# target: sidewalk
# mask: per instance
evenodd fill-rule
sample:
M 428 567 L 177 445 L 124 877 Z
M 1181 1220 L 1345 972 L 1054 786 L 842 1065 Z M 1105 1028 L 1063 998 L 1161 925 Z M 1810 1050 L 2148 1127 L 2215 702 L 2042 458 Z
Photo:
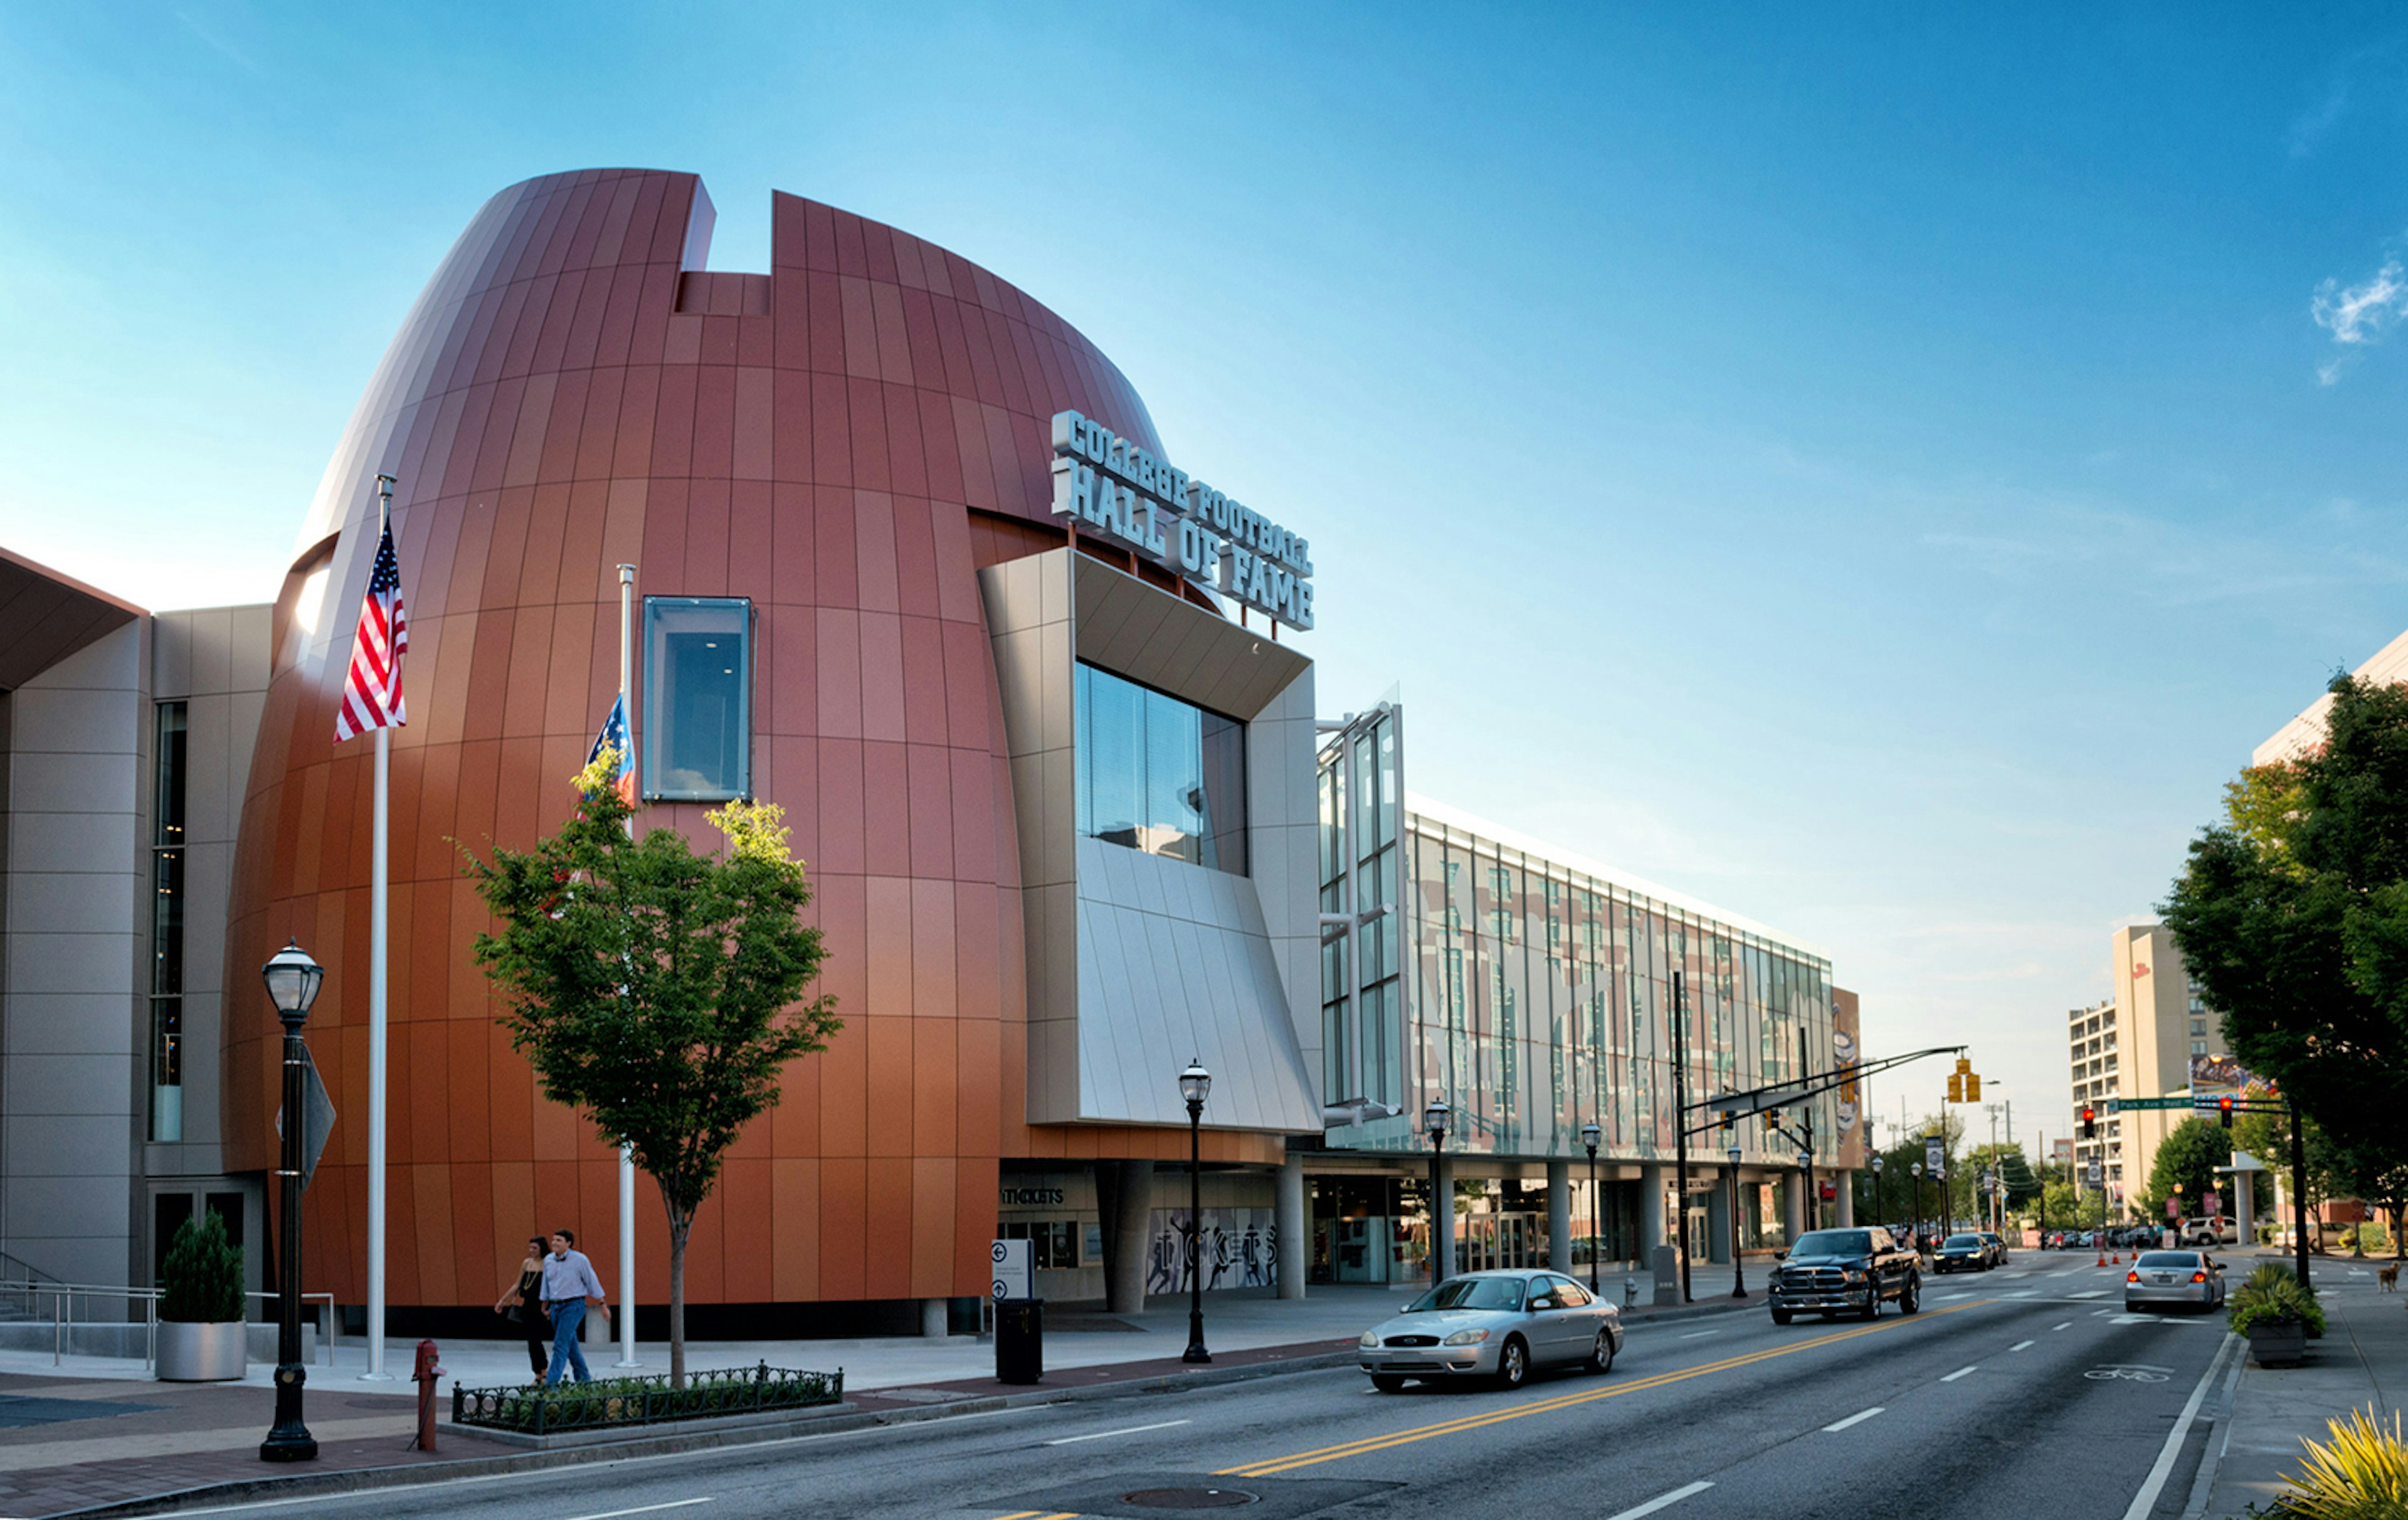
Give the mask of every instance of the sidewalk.
M 336 1368 L 311 1367 L 305 1398 L 308 1423 L 322 1447 L 318 1461 L 281 1467 L 259 1462 L 256 1450 L 272 1419 L 271 1368 L 254 1365 L 242 1384 L 192 1385 L 155 1383 L 139 1361 L 75 1356 L 54 1370 L 46 1354 L 0 1353 L 0 1516 L 38 1517 L 222 1485 L 358 1474 L 363 1484 L 455 1475 L 465 1463 L 491 1471 L 556 1459 L 441 1425 L 437 1454 L 411 1451 L 416 1390 L 408 1382 L 362 1383 L 366 1351 L 356 1340 L 337 1348 Z M 1110 1396 L 1108 1390 L 1350 1364 L 1360 1330 L 1408 1303 L 1416 1287 L 1315 1286 L 1302 1302 L 1256 1294 L 1217 1294 L 1204 1307 L 1211 1368 L 1192 1369 L 1180 1360 L 1189 1335 L 1184 1299 L 1154 1299 L 1141 1314 L 1111 1316 L 1093 1306 L 1065 1306 L 1047 1320 L 1044 1384 L 1033 1388 L 996 1381 L 993 1342 L 970 1337 L 690 1343 L 689 1366 L 695 1369 L 755 1365 L 845 1369 L 848 1399 L 869 1419 L 921 1418 L 1011 1403 Z M 518 1341 L 454 1341 L 444 1344 L 440 1411 L 448 1417 L 452 1384 L 523 1384 L 528 1368 Z M 1751 1262 L 1747 1277 L 1757 1292 L 1734 1300 L 1728 1266 L 1696 1269 L 1691 1305 L 1635 1305 L 1623 1311 L 1635 1333 L 1653 1324 L 1761 1306 L 1762 1273 Z M 408 1371 L 415 1341 L 388 1341 L 387 1369 Z M 666 1344 L 639 1343 L 641 1372 L 666 1371 Z M 588 1348 L 588 1361 L 598 1377 L 615 1372 L 616 1346 Z M 1600 1282 L 1610 1302 L 1622 1297 L 1618 1276 Z M 582 1454 L 587 1460 L 610 1455 L 604 1446 Z M 1641 1278 L 1640 1298 L 1652 1298 L 1652 1283 Z
M 2312 1257 L 2310 1272 L 2329 1321 L 2325 1337 L 2308 1341 L 2307 1361 L 2296 1369 L 2266 1369 L 2243 1357 L 2210 1456 L 2217 1461 L 2202 1502 L 2195 1492 L 2191 1513 L 2219 1520 L 2244 1513 L 2252 1504 L 2269 1509 L 2284 1488 L 2283 1476 L 2301 1470 L 2302 1438 L 2329 1440 L 2328 1422 L 2354 1409 L 2370 1409 L 2386 1423 L 2408 1395 L 2408 1292 L 2381 1294 L 2373 1273 L 2392 1261 L 2370 1256 L 2361 1262 L 2342 1255 Z M 2262 1261 L 2290 1259 L 2269 1253 L 2232 1256 L 2226 1276 L 2233 1285 Z

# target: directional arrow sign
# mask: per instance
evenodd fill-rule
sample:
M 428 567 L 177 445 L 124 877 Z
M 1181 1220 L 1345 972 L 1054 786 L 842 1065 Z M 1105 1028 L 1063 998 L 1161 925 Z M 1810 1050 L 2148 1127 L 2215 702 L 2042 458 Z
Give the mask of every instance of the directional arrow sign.
M 304 1051 L 303 1157 L 302 1179 L 305 1191 L 308 1185 L 337 1114 L 312 1058 Z M 275 1121 L 280 1140 L 283 1134 L 284 1114 L 280 1107 Z

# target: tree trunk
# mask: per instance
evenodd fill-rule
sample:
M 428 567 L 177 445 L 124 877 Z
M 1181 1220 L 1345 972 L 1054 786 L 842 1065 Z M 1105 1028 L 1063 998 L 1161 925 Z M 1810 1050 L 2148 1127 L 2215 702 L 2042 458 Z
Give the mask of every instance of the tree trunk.
M 670 1375 L 673 1388 L 683 1389 L 686 1384 L 685 1294 L 685 1259 L 692 1215 L 671 1207 L 669 1211 L 670 1255 L 670 1298 L 669 1315 Z

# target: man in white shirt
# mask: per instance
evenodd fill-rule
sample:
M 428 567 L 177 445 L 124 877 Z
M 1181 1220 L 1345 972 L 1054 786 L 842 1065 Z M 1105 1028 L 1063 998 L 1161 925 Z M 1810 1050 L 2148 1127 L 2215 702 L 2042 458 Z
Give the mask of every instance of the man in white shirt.
M 573 1368 L 577 1382 L 592 1381 L 578 1338 L 588 1306 L 602 1306 L 607 1297 L 589 1258 L 574 1248 L 574 1231 L 562 1227 L 551 1236 L 552 1252 L 543 1259 L 541 1293 L 554 1326 L 554 1347 L 544 1385 L 558 1385 L 566 1368 Z

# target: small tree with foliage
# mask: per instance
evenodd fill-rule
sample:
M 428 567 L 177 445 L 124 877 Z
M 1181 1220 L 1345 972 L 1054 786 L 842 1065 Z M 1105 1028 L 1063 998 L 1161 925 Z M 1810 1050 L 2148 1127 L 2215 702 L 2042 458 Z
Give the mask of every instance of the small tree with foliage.
M 781 809 L 736 802 L 706 815 L 726 842 L 718 855 L 699 855 L 677 831 L 657 828 L 631 838 L 631 806 L 614 789 L 618 754 L 608 750 L 575 778 L 581 806 L 561 831 L 523 853 L 495 847 L 489 862 L 470 856 L 469 870 L 499 929 L 477 938 L 474 955 L 509 1003 L 500 1022 L 534 1068 L 548 1097 L 583 1111 L 606 1143 L 631 1148 L 635 1164 L 657 1183 L 669 1224 L 671 1375 L 675 1386 L 685 1383 L 684 1265 L 691 1223 L 719 1177 L 724 1154 L 746 1125 L 779 1101 L 783 1066 L 817 1050 L 840 1027 L 830 996 L 798 1003 L 824 958 L 820 932 L 800 920 L 811 896 L 803 864 L 790 856 Z
M 2165 1217 L 2165 1204 L 2180 1184 L 2179 1208 L 2186 1215 L 2199 1213 L 2206 1194 L 2217 1188 L 2216 1167 L 2227 1165 L 2231 1146 L 2221 1124 L 2193 1115 L 2175 1126 L 2158 1146 L 2145 1187 L 2136 1203 L 2142 1218 L 2154 1223 Z

